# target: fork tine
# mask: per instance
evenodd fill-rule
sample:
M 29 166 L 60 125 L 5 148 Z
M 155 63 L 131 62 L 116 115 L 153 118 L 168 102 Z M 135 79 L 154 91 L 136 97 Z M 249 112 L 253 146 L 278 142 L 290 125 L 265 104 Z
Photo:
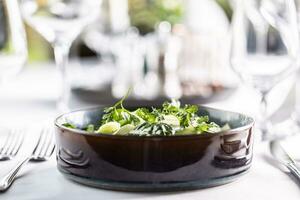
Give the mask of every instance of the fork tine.
M 18 152 L 23 143 L 24 139 L 24 135 L 26 134 L 21 131 L 20 130 L 17 134 L 18 136 L 20 132 L 21 136 L 18 137 L 18 141 L 15 146 L 11 152 L 11 154 L 9 155 L 14 156 L 18 153 Z
M 41 157 L 42 156 L 42 152 L 43 152 L 46 145 L 47 145 L 49 134 L 48 134 L 46 129 L 42 130 L 44 131 L 44 134 L 43 141 L 40 146 L 39 151 L 36 152 L 39 152 L 35 155 L 38 157 Z
M 40 142 L 36 151 L 33 155 L 35 157 L 40 158 L 38 157 L 43 157 L 43 152 L 45 151 L 45 147 L 49 146 L 48 145 L 50 134 L 48 134 L 48 130 L 46 128 L 42 130 L 43 134 Z
M 15 129 L 12 130 L 13 134 L 13 140 L 11 144 L 6 153 L 7 156 L 11 156 L 11 154 L 16 146 L 17 146 L 19 139 L 18 135 L 18 131 Z
M 1 146 L 0 154 L 2 154 L 3 150 L 7 148 L 6 147 L 8 144 L 10 140 L 10 139 L 12 136 L 10 133 L 6 138 L 6 139 L 2 147 Z
M 44 131 L 41 131 L 39 138 L 34 149 L 32 153 L 32 155 L 36 155 L 36 153 L 42 141 L 43 135 L 44 135 Z
M 51 157 L 51 156 L 53 153 L 55 149 L 55 139 L 53 131 L 52 134 L 52 138 L 50 146 L 46 152 L 45 157 Z
M 52 149 L 49 150 L 52 150 L 47 153 L 49 154 L 46 154 L 46 157 L 50 157 L 53 153 L 55 149 L 55 143 L 53 141 L 52 146 L 53 144 Z
M 46 156 L 48 150 L 51 146 L 53 139 L 53 135 L 51 130 L 48 130 L 47 132 L 47 136 L 49 136 L 45 139 L 48 140 L 44 143 L 46 144 L 42 147 L 44 147 L 41 151 L 39 156 L 44 157 Z M 47 145 L 46 143 L 47 142 Z
M 4 155 L 8 155 L 10 152 L 12 148 L 13 148 L 17 138 L 16 135 L 15 130 L 11 131 L 12 136 L 10 141 L 6 147 L 6 149 L 4 149 L 3 153 Z

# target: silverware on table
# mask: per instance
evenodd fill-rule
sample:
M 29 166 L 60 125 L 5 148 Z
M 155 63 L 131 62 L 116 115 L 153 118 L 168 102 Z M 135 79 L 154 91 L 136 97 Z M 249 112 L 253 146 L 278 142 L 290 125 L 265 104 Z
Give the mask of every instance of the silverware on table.
M 299 182 L 300 182 L 300 169 L 297 165 L 295 161 L 285 150 L 282 146 L 279 141 L 275 140 L 274 140 L 270 142 L 270 150 L 272 154 L 276 159 L 277 160 L 286 167 L 287 167 L 290 172 L 294 175 Z
M 45 129 L 41 131 L 38 141 L 35 147 L 30 156 L 25 157 L 22 161 L 17 164 L 10 172 L 1 179 L 0 180 L 0 190 L 1 192 L 5 191 L 10 187 L 18 173 L 22 167 L 23 166 L 30 161 L 44 161 L 48 159 L 53 153 L 55 148 L 54 135 L 52 131 L 48 129 Z
M 14 129 L 16 130 L 12 130 L 6 138 L 4 142 L 0 148 L 0 161 L 10 160 L 11 159 L 16 156 L 19 151 L 22 144 L 24 140 L 24 135 L 25 135 L 24 131 Z

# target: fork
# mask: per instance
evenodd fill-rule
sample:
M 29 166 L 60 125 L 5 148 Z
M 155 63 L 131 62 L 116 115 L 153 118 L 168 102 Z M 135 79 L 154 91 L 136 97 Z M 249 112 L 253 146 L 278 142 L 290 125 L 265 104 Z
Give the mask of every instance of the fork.
M 22 167 L 30 161 L 44 161 L 50 158 L 53 153 L 55 148 L 54 137 L 52 131 L 48 129 L 43 129 L 40 134 L 39 138 L 35 147 L 30 156 L 25 157 L 22 161 L 17 164 L 11 171 L 0 180 L 0 192 L 6 191 L 11 185 L 15 179 L 15 178 Z
M 1 161 L 9 160 L 16 156 L 19 151 L 20 147 L 21 147 L 24 140 L 24 131 L 16 130 L 12 130 L 10 134 L 7 137 L 3 145 L 0 149 L 0 161 Z

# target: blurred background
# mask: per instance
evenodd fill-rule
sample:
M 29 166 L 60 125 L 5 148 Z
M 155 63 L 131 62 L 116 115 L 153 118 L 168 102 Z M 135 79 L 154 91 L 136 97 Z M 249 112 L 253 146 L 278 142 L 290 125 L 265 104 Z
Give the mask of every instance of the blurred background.
M 126 0 L 126 4 L 124 9 L 128 12 L 125 20 L 128 25 L 138 28 L 139 32 L 144 35 L 148 33 L 153 32 L 157 24 L 162 21 L 169 21 L 172 25 L 176 24 L 180 24 L 187 20 L 188 9 L 194 9 L 191 7 L 187 9 L 188 1 L 178 0 Z M 43 37 L 29 26 L 26 24 L 26 29 L 28 41 L 29 53 L 29 62 L 47 61 L 53 58 L 53 52 L 50 45 L 45 41 Z M 232 10 L 229 4 L 228 0 L 211 0 L 216 2 L 212 6 L 216 7 L 215 11 L 217 15 L 223 15 L 230 21 L 232 14 Z M 74 52 L 75 55 L 78 54 L 83 57 L 86 56 L 96 56 L 97 53 L 87 46 L 79 38 L 79 42 L 73 45 L 77 52 Z M 102 14 L 107 26 L 108 26 L 112 19 L 109 19 L 110 5 L 108 0 L 104 0 L 102 7 L 104 12 Z M 99 25 L 102 22 L 98 22 Z
M 70 51 L 70 63 L 67 70 L 68 78 L 68 84 L 71 90 L 67 103 L 72 110 L 87 105 L 108 104 L 125 95 L 129 88 L 133 89 L 128 104 L 146 104 L 157 105 L 169 98 L 179 98 L 188 103 L 203 103 L 219 99 L 231 93 L 236 87 L 228 62 L 230 37 L 229 32 L 229 27 L 232 14 L 232 10 L 227 0 L 204 0 L 200 2 L 195 0 L 102 0 L 99 18 L 85 28 L 72 44 Z M 29 54 L 29 63 L 46 62 L 53 59 L 54 55 L 50 44 L 31 26 L 26 26 Z

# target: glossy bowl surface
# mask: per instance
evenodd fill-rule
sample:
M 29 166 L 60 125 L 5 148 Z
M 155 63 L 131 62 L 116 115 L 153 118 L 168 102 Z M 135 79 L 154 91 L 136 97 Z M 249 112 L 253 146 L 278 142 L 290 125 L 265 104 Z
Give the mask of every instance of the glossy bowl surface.
M 98 124 L 103 113 L 103 108 L 96 108 L 77 111 L 65 114 L 57 118 L 55 122 L 56 131 L 57 153 L 57 166 L 60 172 L 72 180 L 88 185 L 108 189 L 131 191 L 168 191 L 194 189 L 214 186 L 224 184 L 233 181 L 239 176 L 247 172 L 251 164 L 252 157 L 253 137 L 252 128 L 254 123 L 253 119 L 242 114 L 209 108 L 200 106 L 199 113 L 205 115 L 209 115 L 210 120 L 222 125 L 228 123 L 232 129 L 230 130 L 214 134 L 206 133 L 197 135 L 144 137 L 138 136 L 124 136 L 93 134 L 88 133 L 84 131 L 66 128 L 62 124 L 68 122 L 75 124 L 78 127 L 84 127 L 88 124 Z

